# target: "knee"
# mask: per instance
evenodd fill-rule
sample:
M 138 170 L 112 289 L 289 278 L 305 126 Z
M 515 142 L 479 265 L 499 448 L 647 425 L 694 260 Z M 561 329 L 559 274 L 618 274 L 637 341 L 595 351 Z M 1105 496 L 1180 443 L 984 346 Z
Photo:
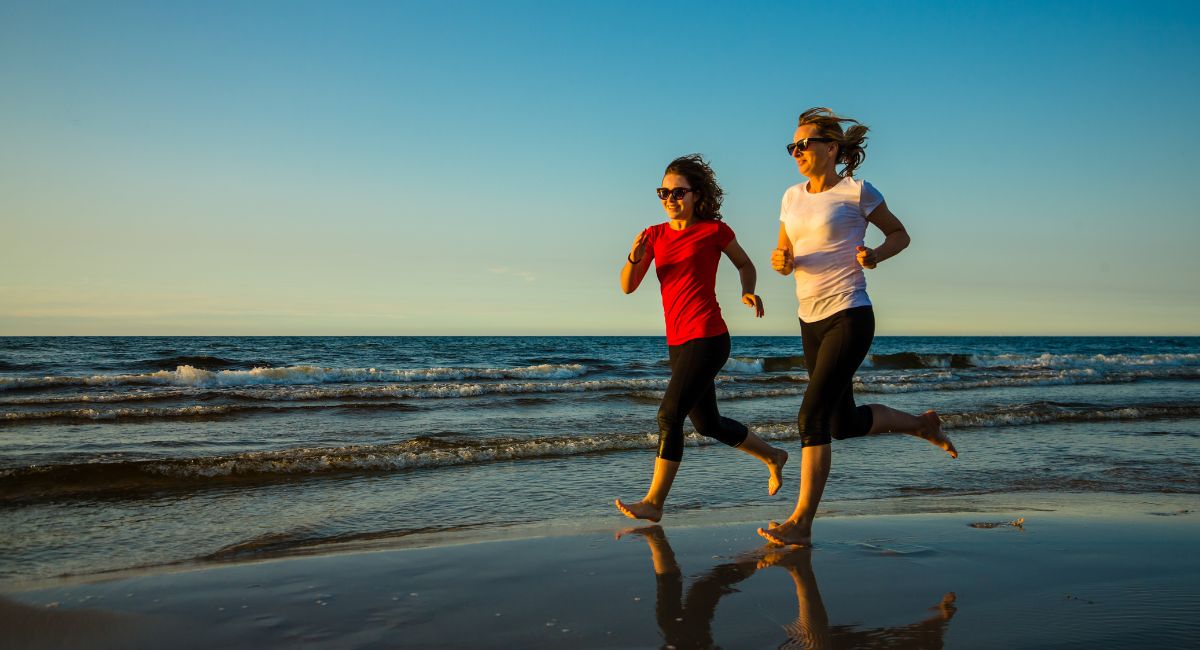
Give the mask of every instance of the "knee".
M 683 418 L 677 414 L 672 409 L 660 408 L 657 414 L 657 422 L 660 434 L 665 435 L 674 432 L 682 432 Z
M 721 418 L 722 428 L 722 436 L 720 440 L 729 446 L 736 447 L 745 442 L 749 435 L 749 428 L 741 422 L 723 417 Z
M 681 462 L 683 453 L 683 446 L 682 435 L 677 435 L 673 436 L 660 431 L 659 447 L 658 445 L 657 457 L 674 462 Z
M 840 414 L 831 425 L 832 437 L 839 440 L 864 436 L 870 433 L 873 423 L 873 414 L 869 406 L 864 405 Z
M 715 439 L 731 447 L 737 447 L 745 441 L 749 434 L 749 429 L 742 423 L 726 417 L 722 416 L 714 420 L 703 420 L 691 419 L 698 434 Z
M 666 410 L 660 409 L 658 414 L 659 434 L 659 443 L 657 455 L 661 459 L 679 462 L 682 458 L 683 448 L 682 419 L 675 416 Z
M 818 408 L 812 408 L 806 405 L 800 409 L 797 419 L 798 428 L 802 447 L 825 445 L 831 443 L 830 423 L 831 415 Z

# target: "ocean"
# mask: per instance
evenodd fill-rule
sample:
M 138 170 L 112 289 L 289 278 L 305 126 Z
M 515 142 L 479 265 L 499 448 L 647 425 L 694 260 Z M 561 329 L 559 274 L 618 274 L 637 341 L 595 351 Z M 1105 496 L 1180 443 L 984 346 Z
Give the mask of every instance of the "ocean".
M 12 337 L 0 341 L 0 582 L 318 552 L 347 543 L 395 543 L 428 533 L 470 539 L 490 531 L 618 522 L 612 498 L 640 499 L 647 487 L 657 443 L 655 412 L 669 373 L 663 337 Z M 855 382 L 858 403 L 878 402 L 915 413 L 937 408 L 961 455 L 958 460 L 911 436 L 886 435 L 835 442 L 833 468 L 822 509 L 833 513 L 849 504 L 905 504 L 1015 492 L 1200 495 L 1200 337 L 878 337 Z M 795 502 L 799 454 L 795 417 L 807 381 L 799 337 L 733 337 L 733 355 L 717 380 L 720 410 L 793 454 L 780 496 L 766 496 L 766 471 L 756 460 L 691 433 L 679 475 L 666 514 L 777 504 L 781 519 Z

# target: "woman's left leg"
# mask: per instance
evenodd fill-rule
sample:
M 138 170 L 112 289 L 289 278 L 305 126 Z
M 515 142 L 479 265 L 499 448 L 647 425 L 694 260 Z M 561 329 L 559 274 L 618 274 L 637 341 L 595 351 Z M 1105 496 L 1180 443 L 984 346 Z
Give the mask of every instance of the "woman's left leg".
M 920 415 L 914 415 L 880 404 L 870 404 L 863 407 L 856 406 L 852 389 L 847 389 L 840 397 L 831 422 L 832 438 L 839 439 L 884 433 L 904 433 L 924 439 L 944 450 L 953 457 L 957 458 L 957 452 L 953 444 L 942 430 L 940 417 L 935 411 L 930 410 Z M 849 310 L 845 313 L 853 317 L 847 320 L 851 338 L 861 345 L 861 358 L 865 358 L 874 335 L 875 323 L 873 311 L 868 308 Z
M 657 416 L 660 435 L 660 441 L 650 487 L 641 501 L 627 503 L 617 498 L 614 503 L 618 510 L 627 517 L 658 522 L 661 518 L 663 508 L 682 458 L 684 446 L 683 421 L 706 391 L 711 389 L 712 379 L 726 359 L 715 360 L 720 353 L 720 346 L 713 347 L 710 339 L 693 339 L 682 344 L 669 347 L 669 357 L 672 373 Z M 727 340 L 724 354 L 728 354 Z

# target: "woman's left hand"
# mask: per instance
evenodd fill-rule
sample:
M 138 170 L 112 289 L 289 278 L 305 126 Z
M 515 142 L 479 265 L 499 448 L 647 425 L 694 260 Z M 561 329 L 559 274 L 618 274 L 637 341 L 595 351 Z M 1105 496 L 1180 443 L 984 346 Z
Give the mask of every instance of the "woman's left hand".
M 755 294 L 747 293 L 742 296 L 742 302 L 753 309 L 754 309 L 756 318 L 762 318 L 764 315 L 764 308 L 762 298 Z
M 860 265 L 867 269 L 872 269 L 876 268 L 877 262 L 876 250 L 862 246 L 857 246 L 857 260 Z

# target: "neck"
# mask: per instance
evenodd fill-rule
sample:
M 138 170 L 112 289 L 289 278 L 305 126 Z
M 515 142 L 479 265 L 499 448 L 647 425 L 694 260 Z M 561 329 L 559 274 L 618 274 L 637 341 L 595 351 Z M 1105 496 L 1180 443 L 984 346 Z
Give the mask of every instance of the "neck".
M 685 219 L 672 218 L 669 223 L 669 227 L 673 230 L 682 230 L 692 225 L 696 222 L 694 217 L 689 217 Z
M 809 191 L 815 193 L 819 193 L 827 190 L 841 182 L 843 177 L 837 174 L 836 169 L 827 170 L 822 173 L 811 176 L 808 180 Z

